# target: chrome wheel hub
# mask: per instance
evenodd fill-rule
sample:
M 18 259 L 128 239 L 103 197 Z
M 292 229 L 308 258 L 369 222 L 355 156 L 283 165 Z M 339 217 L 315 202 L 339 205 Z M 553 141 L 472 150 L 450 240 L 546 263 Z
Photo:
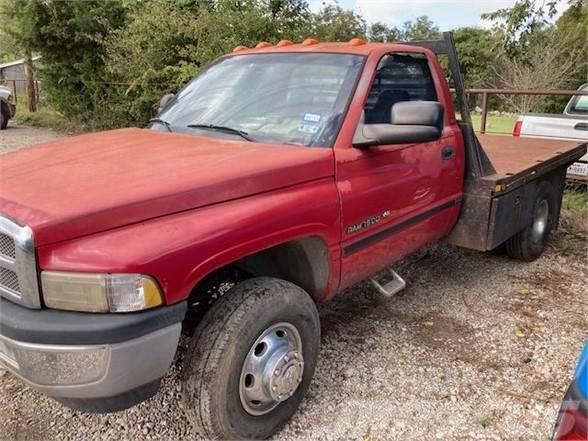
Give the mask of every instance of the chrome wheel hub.
M 547 200 L 543 200 L 536 206 L 535 210 L 532 229 L 532 239 L 536 242 L 541 240 L 545 234 L 547 228 L 549 213 L 549 206 Z
M 294 326 L 288 323 L 278 323 L 265 330 L 257 339 L 250 349 L 244 361 L 240 378 L 239 392 L 242 405 L 247 412 L 252 415 L 262 415 L 269 412 L 293 395 L 302 381 L 304 370 L 304 362 L 302 354 L 302 344 L 299 332 Z

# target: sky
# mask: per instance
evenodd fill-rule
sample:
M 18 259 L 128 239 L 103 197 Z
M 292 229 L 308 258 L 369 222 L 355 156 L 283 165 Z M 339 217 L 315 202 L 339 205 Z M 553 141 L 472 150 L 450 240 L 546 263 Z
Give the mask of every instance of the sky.
M 310 0 L 311 10 L 317 11 L 325 4 L 337 4 L 346 9 L 352 9 L 359 13 L 370 23 L 380 21 L 392 26 L 402 25 L 406 21 L 413 20 L 420 16 L 425 15 L 438 25 L 441 31 L 447 31 L 458 27 L 471 26 L 478 26 L 487 27 L 488 23 L 484 22 L 480 19 L 481 14 L 499 9 L 513 6 L 516 0 Z M 566 2 L 562 1 L 560 13 L 565 9 Z

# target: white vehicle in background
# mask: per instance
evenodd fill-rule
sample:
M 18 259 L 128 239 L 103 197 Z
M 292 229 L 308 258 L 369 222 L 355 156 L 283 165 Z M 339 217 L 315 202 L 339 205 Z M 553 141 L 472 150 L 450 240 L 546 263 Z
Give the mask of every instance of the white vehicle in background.
M 524 114 L 520 116 L 514 127 L 513 136 L 543 138 L 567 140 L 588 141 L 588 95 L 576 95 L 570 99 L 562 115 L 546 114 L 534 113 Z M 580 160 L 569 167 L 567 174 L 569 180 L 585 184 L 588 183 L 588 154 L 583 156 Z M 584 91 L 588 91 L 588 84 L 585 84 L 577 90 Z
M 0 130 L 3 130 L 7 128 L 8 120 L 14 116 L 16 109 L 16 107 L 13 101 L 12 93 L 10 89 L 4 86 L 0 86 Z

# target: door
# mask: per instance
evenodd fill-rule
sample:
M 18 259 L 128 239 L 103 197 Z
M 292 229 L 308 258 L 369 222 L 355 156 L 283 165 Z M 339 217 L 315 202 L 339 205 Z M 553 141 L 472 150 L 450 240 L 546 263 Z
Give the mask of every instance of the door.
M 363 279 L 402 257 L 447 234 L 457 219 L 463 179 L 463 144 L 457 134 L 458 126 L 446 124 L 441 139 L 431 142 L 374 146 L 362 149 L 352 147 L 336 150 L 336 178 L 342 206 L 342 276 L 340 288 L 344 288 Z M 394 54 L 385 55 L 380 61 L 364 109 L 363 121 L 367 124 L 390 124 L 390 110 L 395 103 L 403 101 L 438 101 L 438 92 L 432 77 L 428 59 L 422 54 Z

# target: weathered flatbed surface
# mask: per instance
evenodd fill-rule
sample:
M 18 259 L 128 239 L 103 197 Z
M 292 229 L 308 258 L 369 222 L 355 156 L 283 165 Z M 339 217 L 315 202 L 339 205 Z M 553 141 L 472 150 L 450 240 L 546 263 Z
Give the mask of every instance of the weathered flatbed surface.
M 478 140 L 496 172 L 490 175 L 466 181 L 461 215 L 448 240 L 452 244 L 481 251 L 492 250 L 526 226 L 527 220 L 531 218 L 537 186 L 541 179 L 548 179 L 555 188 L 563 188 L 566 168 L 586 153 L 586 143 L 578 142 L 515 137 L 496 135 L 478 135 Z
M 525 138 L 497 135 L 478 135 L 479 140 L 491 162 L 496 169 L 496 173 L 482 179 L 488 181 L 503 182 L 509 186 L 521 180 L 521 178 L 532 177 L 546 173 L 563 164 L 579 158 L 586 153 L 586 143 L 575 141 L 565 141 L 534 138 Z

